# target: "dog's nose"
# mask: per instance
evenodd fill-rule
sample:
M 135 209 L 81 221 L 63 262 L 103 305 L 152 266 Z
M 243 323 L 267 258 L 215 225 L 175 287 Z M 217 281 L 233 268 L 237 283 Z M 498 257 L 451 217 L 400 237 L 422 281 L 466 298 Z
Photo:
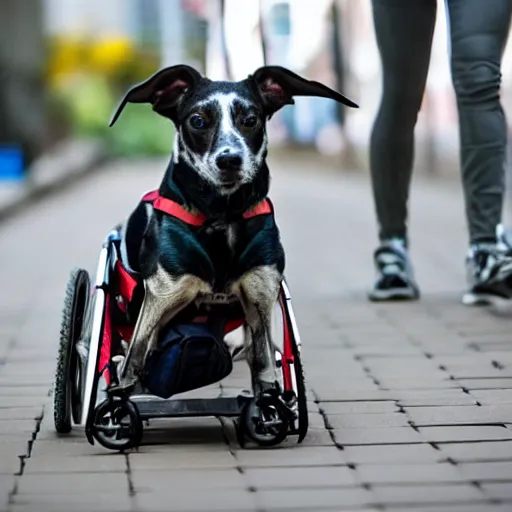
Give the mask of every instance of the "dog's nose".
M 216 163 L 219 169 L 223 171 L 237 171 L 241 168 L 242 164 L 242 156 L 238 153 L 228 149 L 222 152 L 218 155 L 216 159 Z

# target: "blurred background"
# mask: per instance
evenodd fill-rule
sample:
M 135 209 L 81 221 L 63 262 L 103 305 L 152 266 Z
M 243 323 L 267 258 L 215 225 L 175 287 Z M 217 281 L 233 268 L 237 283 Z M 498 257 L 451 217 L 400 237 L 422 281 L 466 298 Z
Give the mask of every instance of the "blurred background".
M 1 0 L 0 5 L 0 172 L 3 180 L 22 179 L 33 160 L 63 139 L 74 137 L 100 140 L 113 156 L 168 155 L 172 142 L 172 126 L 165 120 L 154 115 L 148 106 L 135 105 L 126 111 L 113 131 L 107 127 L 113 109 L 126 89 L 164 66 L 182 62 L 193 65 L 212 78 L 241 79 L 263 63 L 281 65 L 338 89 L 360 104 L 360 110 L 346 110 L 328 100 L 299 98 L 294 108 L 287 107 L 272 120 L 270 140 L 274 147 L 294 149 L 311 155 L 318 164 L 325 158 L 342 170 L 367 170 L 366 149 L 380 94 L 380 67 L 375 42 L 369 1 L 338 0 L 82 0 Z M 445 11 L 439 8 L 429 79 L 417 130 L 417 167 L 420 172 L 435 174 L 457 173 L 458 145 L 457 115 L 448 64 Z M 512 107 L 512 48 L 508 44 L 503 67 L 503 102 L 508 113 Z

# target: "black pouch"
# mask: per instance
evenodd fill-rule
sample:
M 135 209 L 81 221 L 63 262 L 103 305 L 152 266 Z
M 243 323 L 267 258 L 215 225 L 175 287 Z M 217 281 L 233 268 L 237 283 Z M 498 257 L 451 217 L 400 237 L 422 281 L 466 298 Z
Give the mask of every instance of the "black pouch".
M 144 369 L 143 384 L 149 392 L 162 398 L 168 398 L 176 394 L 182 393 L 203 387 L 217 382 L 228 376 L 233 368 L 232 358 L 227 347 L 220 337 L 216 335 L 208 325 L 201 323 L 190 323 L 184 324 L 172 325 L 164 330 L 157 348 L 148 355 Z

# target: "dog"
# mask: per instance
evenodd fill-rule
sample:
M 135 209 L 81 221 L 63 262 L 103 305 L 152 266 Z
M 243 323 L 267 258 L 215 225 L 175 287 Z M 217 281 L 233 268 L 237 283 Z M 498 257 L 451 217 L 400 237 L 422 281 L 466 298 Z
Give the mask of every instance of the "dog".
M 144 296 L 129 347 L 121 364 L 117 389 L 126 390 L 134 385 L 142 371 L 147 355 L 157 342 L 159 329 L 190 304 L 213 293 L 237 298 L 244 312 L 244 349 L 250 369 L 255 396 L 276 389 L 278 377 L 270 331 L 272 314 L 276 305 L 285 266 L 285 255 L 274 215 L 244 215 L 266 200 L 269 189 L 270 175 L 266 161 L 268 144 L 266 122 L 285 105 L 294 105 L 294 96 L 309 96 L 329 98 L 349 107 L 358 108 L 356 104 L 341 94 L 318 82 L 308 80 L 280 66 L 263 66 L 245 79 L 237 82 L 212 81 L 188 65 L 178 65 L 163 69 L 126 92 L 110 123 L 112 127 L 128 103 L 149 103 L 156 113 L 171 120 L 176 128 L 173 153 L 158 192 L 161 198 L 169 199 L 191 214 L 203 216 L 204 223 L 198 228 L 155 209 L 149 202 L 141 202 L 122 226 L 122 250 L 131 244 L 131 264 L 143 278 Z M 130 238 L 131 224 L 142 216 L 145 220 L 136 246 Z

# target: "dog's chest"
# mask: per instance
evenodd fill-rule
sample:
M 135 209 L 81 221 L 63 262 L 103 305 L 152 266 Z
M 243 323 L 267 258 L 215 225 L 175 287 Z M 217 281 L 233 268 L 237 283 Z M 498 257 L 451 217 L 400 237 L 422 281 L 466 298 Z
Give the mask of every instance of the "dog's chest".
M 205 235 L 208 245 L 215 250 L 216 247 L 221 253 L 228 253 L 233 256 L 235 252 L 237 240 L 238 225 L 235 223 L 224 224 L 226 223 L 217 222 L 209 225 L 205 228 Z
M 265 215 L 250 219 L 242 219 L 231 222 L 209 222 L 197 229 L 186 228 L 180 223 L 169 217 L 164 219 L 160 230 L 159 249 L 159 259 L 166 271 L 171 275 L 194 274 L 213 286 L 215 292 L 222 293 L 229 287 L 231 283 L 253 268 L 260 266 L 276 265 L 280 272 L 284 266 L 284 254 L 279 238 L 279 234 L 271 215 Z
M 224 224 L 226 223 L 213 223 L 205 228 L 203 235 L 203 244 L 214 268 L 215 274 L 216 287 L 222 286 L 236 263 L 238 250 L 238 240 L 237 236 L 239 229 L 236 223 Z

